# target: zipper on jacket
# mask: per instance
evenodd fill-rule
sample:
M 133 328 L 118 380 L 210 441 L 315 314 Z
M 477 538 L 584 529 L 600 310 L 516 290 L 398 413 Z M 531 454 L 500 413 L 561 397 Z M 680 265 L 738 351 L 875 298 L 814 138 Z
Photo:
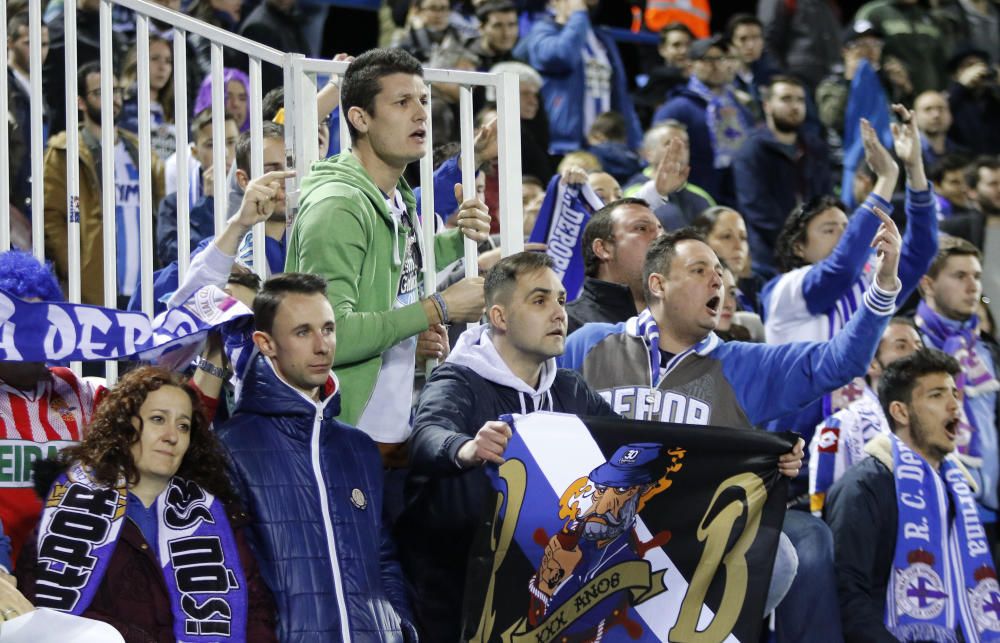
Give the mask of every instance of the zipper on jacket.
M 321 472 L 319 447 L 320 439 L 320 432 L 323 416 L 322 408 L 317 407 L 311 440 L 311 456 L 313 472 L 318 488 L 323 522 L 336 592 L 341 625 L 342 643 L 349 643 L 351 639 L 346 604 L 346 597 L 344 593 L 340 567 L 335 544 L 332 521 L 325 481 Z

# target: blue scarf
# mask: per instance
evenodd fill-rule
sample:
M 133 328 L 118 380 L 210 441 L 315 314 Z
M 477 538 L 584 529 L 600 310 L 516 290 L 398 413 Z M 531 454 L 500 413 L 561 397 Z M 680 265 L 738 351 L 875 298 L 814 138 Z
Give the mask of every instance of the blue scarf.
M 956 384 L 962 394 L 963 406 L 958 428 L 957 448 L 960 459 L 972 466 L 977 466 L 981 463 L 982 449 L 976 417 L 971 405 L 971 398 L 990 392 L 1000 390 L 1000 383 L 989 371 L 976 352 L 978 318 L 974 314 L 965 323 L 945 319 L 931 309 L 925 302 L 920 301 L 915 319 L 916 324 L 932 346 L 954 357 L 963 369 L 956 379 Z
M 893 149 L 890 125 L 891 120 L 888 102 L 877 73 L 867 60 L 863 60 L 859 65 L 851 82 L 847 104 L 845 108 L 843 143 L 844 156 L 841 195 L 846 205 L 852 208 L 858 205 L 853 199 L 853 180 L 858 166 L 864 162 L 864 151 L 860 131 L 860 118 L 867 118 L 871 123 L 883 145 L 889 150 Z
M 697 353 L 702 354 L 713 349 L 721 340 L 712 332 L 696 344 L 670 358 L 661 368 L 661 354 L 659 346 L 659 329 L 650 309 L 646 308 L 636 317 L 635 335 L 644 339 L 649 350 L 650 366 L 650 386 L 656 388 L 690 353 Z
M 567 301 L 572 301 L 580 295 L 585 277 L 581 244 L 584 230 L 592 214 L 604 205 L 587 183 L 576 185 L 567 185 L 561 181 L 561 177 L 557 174 L 549 182 L 543 202 L 537 216 L 529 241 L 547 243 L 546 252 L 553 260 L 555 270 L 567 292 Z
M 196 484 L 174 476 L 156 501 L 159 560 L 170 599 L 175 637 L 178 641 L 245 641 L 248 605 L 247 586 L 234 536 L 222 504 Z M 75 464 L 53 484 L 39 525 L 38 572 L 35 605 L 78 615 L 86 612 L 101 584 L 117 545 L 125 519 L 127 492 L 123 479 L 116 488 L 106 488 L 92 480 L 81 464 Z
M 714 154 L 714 168 L 729 168 L 735 155 L 743 145 L 753 127 L 750 117 L 746 111 L 728 88 L 720 95 L 712 91 L 701 81 L 692 75 L 686 88 L 707 102 L 706 117 Z
M 976 504 L 963 472 L 956 463 L 947 458 L 942 461 L 939 474 L 919 455 L 893 434 L 891 443 L 898 512 L 898 527 L 893 565 L 887 591 L 886 626 L 901 641 L 956 641 L 956 628 L 960 627 L 967 643 L 1000 641 L 1000 591 L 985 532 L 979 520 Z M 955 518 L 949 521 L 949 502 Z

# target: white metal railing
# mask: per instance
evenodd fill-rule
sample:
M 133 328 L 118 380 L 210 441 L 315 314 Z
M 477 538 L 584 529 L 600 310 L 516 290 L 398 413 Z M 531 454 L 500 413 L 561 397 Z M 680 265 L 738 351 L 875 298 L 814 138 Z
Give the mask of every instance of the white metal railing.
M 153 216 L 159 204 L 153 203 L 149 70 L 149 19 L 173 25 L 173 67 L 177 185 L 177 231 L 179 276 L 182 280 L 189 267 L 190 223 L 188 144 L 187 37 L 194 34 L 210 42 L 213 167 L 225 167 L 225 89 L 223 79 L 223 53 L 226 48 L 243 53 L 249 60 L 248 104 L 251 138 L 251 178 L 263 174 L 262 97 L 261 63 L 273 64 L 284 69 L 285 111 L 285 146 L 290 165 L 299 171 L 286 189 L 289 223 L 297 212 L 300 181 L 318 157 L 316 76 L 342 77 L 349 64 L 280 52 L 145 0 L 101 0 L 99 9 L 101 86 L 101 202 L 103 233 L 104 306 L 115 308 L 118 302 L 117 280 L 114 102 L 116 76 L 103 70 L 113 70 L 112 9 L 114 4 L 132 10 L 136 16 L 140 224 L 140 285 L 143 312 L 153 314 Z M 492 87 L 497 94 L 501 247 L 504 255 L 523 250 L 518 80 L 516 75 L 425 69 L 424 82 L 460 84 L 460 120 L 463 197 L 475 194 L 474 142 L 472 87 Z M 81 275 L 79 150 L 77 93 L 76 0 L 64 0 L 65 57 L 66 79 L 68 300 L 81 302 Z M 29 2 L 29 67 L 31 112 L 30 133 L 32 253 L 41 260 L 45 258 L 42 108 L 41 3 Z M 428 105 L 426 155 L 421 161 L 422 207 L 421 211 L 426 291 L 431 292 L 436 288 L 434 249 L 433 133 Z M 225 224 L 228 208 L 227 171 L 215 171 L 213 188 L 215 232 Z M 0 95 L 0 167 L 9 167 L 7 84 L 3 82 Z M 254 267 L 260 275 L 266 274 L 264 223 L 254 226 Z M 11 219 L 8 207 L 0 208 L 0 252 L 11 247 Z M 465 273 L 471 277 L 477 273 L 476 243 L 465 241 Z M 344 114 L 340 112 L 340 149 L 349 150 L 350 140 Z M 0 198 L 10 198 L 7 169 L 0 175 Z M 8 62 L 6 48 L 0 54 L 0 74 L 7 75 Z M 116 379 L 116 363 L 107 362 L 107 377 Z M 0 8 L 0 19 L 6 27 L 6 2 Z

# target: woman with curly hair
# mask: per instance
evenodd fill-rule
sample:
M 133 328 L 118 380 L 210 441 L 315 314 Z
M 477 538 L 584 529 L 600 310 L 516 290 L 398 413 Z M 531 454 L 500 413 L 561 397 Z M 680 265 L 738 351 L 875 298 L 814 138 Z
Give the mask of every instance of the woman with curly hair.
M 126 641 L 275 641 L 275 607 L 241 531 L 249 518 L 235 508 L 235 495 L 227 478 L 224 454 L 208 425 L 198 395 L 171 373 L 155 367 L 142 367 L 126 375 L 98 406 L 83 443 L 62 452 L 61 461 L 67 468 L 51 487 L 38 529 L 22 551 L 16 571 L 22 592 L 36 605 L 108 622 L 121 632 Z

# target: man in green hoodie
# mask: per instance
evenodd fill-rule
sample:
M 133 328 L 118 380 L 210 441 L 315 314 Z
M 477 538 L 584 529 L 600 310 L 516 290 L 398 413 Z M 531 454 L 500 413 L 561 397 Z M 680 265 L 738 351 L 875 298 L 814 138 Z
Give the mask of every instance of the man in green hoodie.
M 482 278 L 466 278 L 435 296 L 419 298 L 423 247 L 413 192 L 402 176 L 406 166 L 424 156 L 427 143 L 427 94 L 419 61 L 400 49 L 375 49 L 354 59 L 344 76 L 341 97 L 352 141 L 352 150 L 314 164 L 302 184 L 300 210 L 294 222 L 288 244 L 285 271 L 316 273 L 328 279 L 328 295 L 336 317 L 340 345 L 333 368 L 344 385 L 339 420 L 359 427 L 378 442 L 387 466 L 399 466 L 405 462 L 402 448 L 410 433 L 409 418 L 417 336 L 429 330 L 440 336 L 444 333 L 441 323 L 478 321 L 484 308 Z M 463 235 L 478 242 L 487 239 L 490 221 L 486 205 L 474 198 L 462 202 L 456 218 L 458 229 L 436 234 L 433 251 L 439 269 L 456 260 L 463 251 Z

